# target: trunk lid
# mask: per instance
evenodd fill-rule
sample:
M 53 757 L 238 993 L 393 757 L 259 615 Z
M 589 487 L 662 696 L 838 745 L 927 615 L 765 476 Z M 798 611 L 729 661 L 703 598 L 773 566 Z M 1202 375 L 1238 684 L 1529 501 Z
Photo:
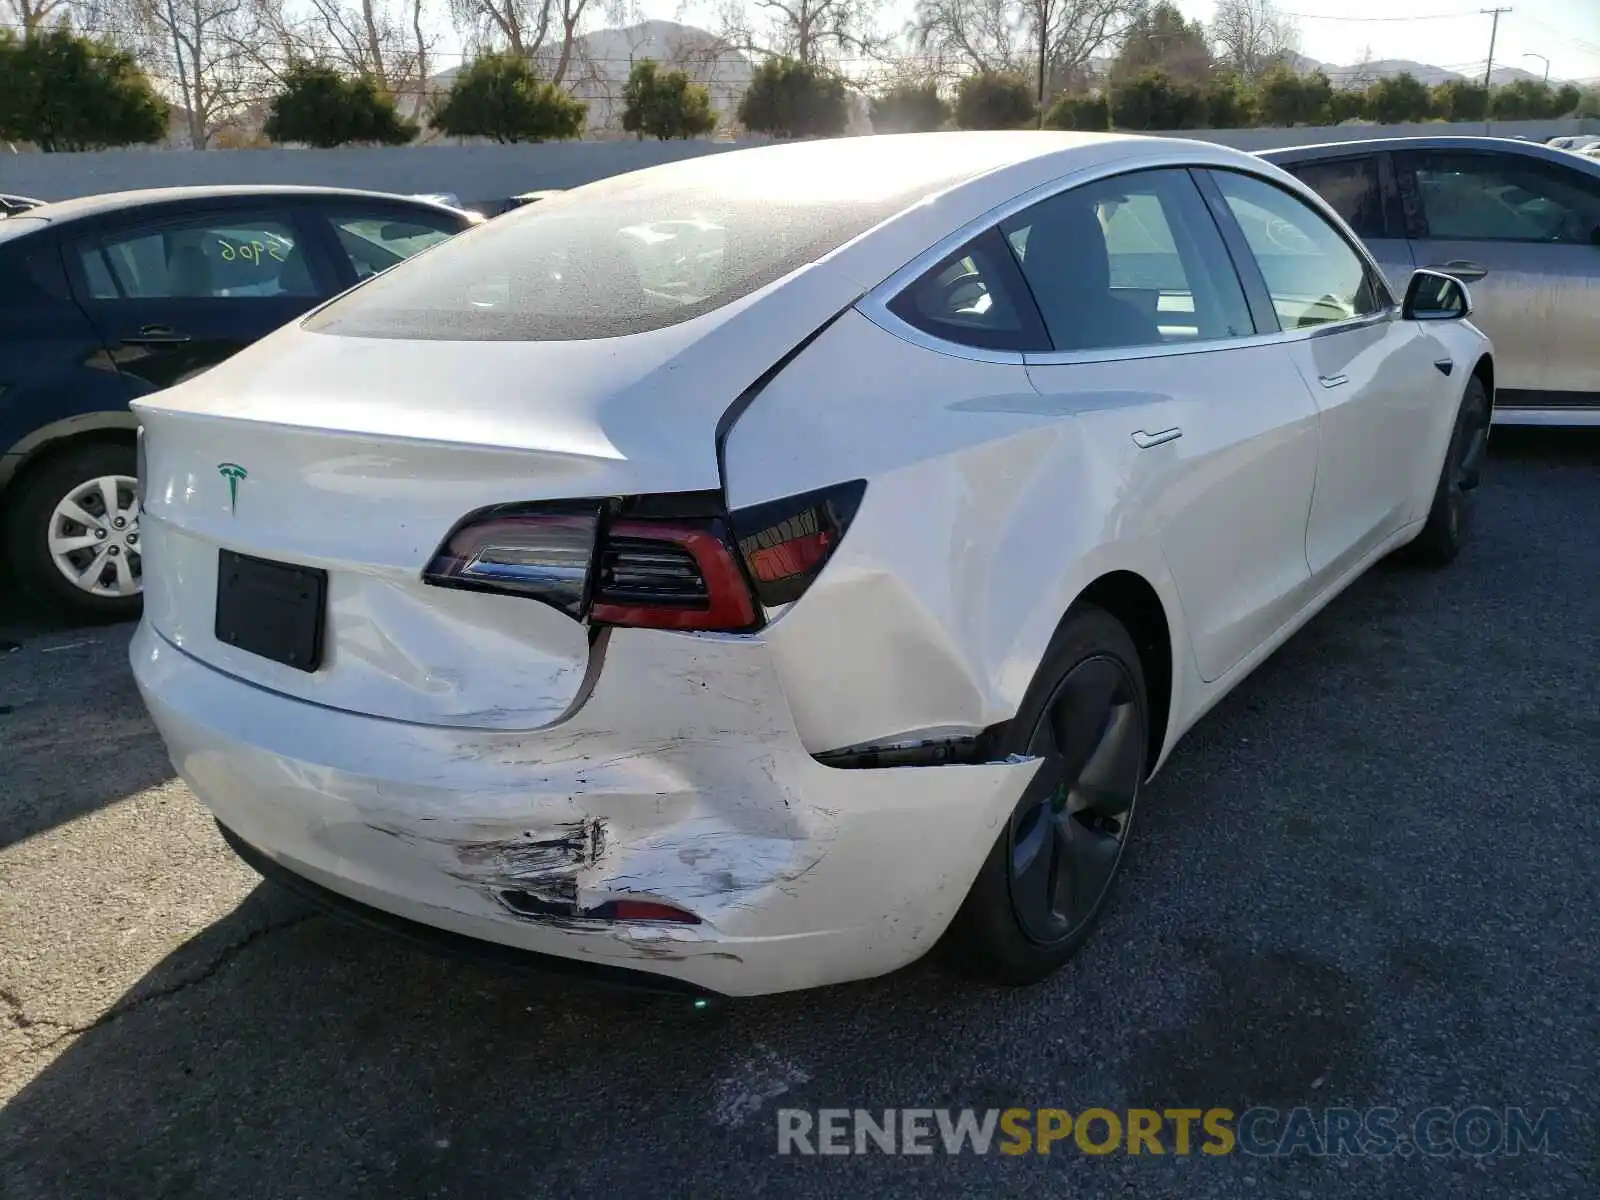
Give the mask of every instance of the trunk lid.
M 560 719 L 578 699 L 589 664 L 589 630 L 571 617 L 534 599 L 426 586 L 420 574 L 451 529 L 470 512 L 501 503 L 718 489 L 716 425 L 735 398 L 798 341 L 853 299 L 853 287 L 814 268 L 790 280 L 774 313 L 755 296 L 691 322 L 625 338 L 558 342 L 418 342 L 333 336 L 287 327 L 195 380 L 135 404 L 143 428 L 145 619 L 162 636 L 201 661 L 253 684 L 329 707 L 415 723 L 514 729 L 536 728 Z M 302 671 L 220 641 L 215 634 L 219 554 L 223 550 L 328 571 L 323 657 L 316 672 Z

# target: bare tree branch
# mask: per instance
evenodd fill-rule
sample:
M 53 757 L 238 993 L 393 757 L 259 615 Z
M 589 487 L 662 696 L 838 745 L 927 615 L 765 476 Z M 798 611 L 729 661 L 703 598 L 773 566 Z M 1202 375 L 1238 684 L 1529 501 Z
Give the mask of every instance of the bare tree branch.
M 1218 0 L 1210 28 L 1220 61 L 1237 72 L 1246 82 L 1253 82 L 1273 67 L 1289 60 L 1298 45 L 1298 30 L 1292 19 L 1284 15 L 1271 0 Z

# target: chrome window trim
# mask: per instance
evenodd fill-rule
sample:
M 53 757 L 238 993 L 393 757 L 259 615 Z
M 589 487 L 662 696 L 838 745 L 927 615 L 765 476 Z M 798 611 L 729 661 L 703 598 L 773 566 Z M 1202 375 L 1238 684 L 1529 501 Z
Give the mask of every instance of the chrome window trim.
M 1231 170 L 1287 191 L 1325 219 L 1333 210 L 1316 193 L 1273 163 L 1264 163 L 1293 182 L 1289 189 L 1273 173 L 1253 171 L 1246 165 L 1159 159 L 1138 164 L 1090 167 L 1062 175 L 998 204 L 939 240 L 867 292 L 853 307 L 864 317 L 884 331 L 914 346 L 950 357 L 991 364 L 1037 366 L 1143 359 L 1299 341 L 1396 319 L 1400 309 L 1384 283 L 1380 267 L 1364 246 L 1345 237 L 1336 213 L 1331 227 L 1370 269 L 1390 303 L 1370 313 L 1310 328 L 1190 342 L 1063 352 L 1051 350 L 1015 351 L 973 346 L 931 334 L 905 321 L 887 307 L 899 294 L 960 247 L 1015 214 L 1065 191 L 1119 176 L 1155 170 Z
M 869 303 L 869 298 L 865 297 L 854 305 L 857 312 L 882 330 L 914 346 L 950 357 L 978 362 L 1012 365 L 1022 365 L 1025 361 L 1023 352 L 974 346 L 937 337 L 901 319 L 880 303 Z
M 1399 307 L 1391 306 L 1369 314 L 1302 329 L 1230 338 L 1217 338 L 1188 342 L 1064 352 L 1026 352 L 1022 357 L 1026 366 L 1055 366 L 1168 357 L 1299 342 L 1387 323 L 1398 318 Z

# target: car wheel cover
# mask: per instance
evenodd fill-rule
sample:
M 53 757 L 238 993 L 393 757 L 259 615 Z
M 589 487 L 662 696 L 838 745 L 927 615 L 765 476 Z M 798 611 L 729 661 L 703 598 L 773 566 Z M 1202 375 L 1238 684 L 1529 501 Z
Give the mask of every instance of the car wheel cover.
M 50 558 L 63 577 L 78 590 L 94 596 L 116 599 L 139 595 L 142 588 L 142 553 L 139 532 L 140 508 L 135 477 L 123 475 L 105 475 L 84 481 L 59 501 L 51 512 L 46 537 Z
M 1094 655 L 1077 664 L 1060 680 L 1030 739 L 1027 752 L 1044 760 L 1012 816 L 1007 839 L 1008 885 L 1017 923 L 1030 940 L 1043 945 L 1059 944 L 1076 936 L 1098 910 L 1119 863 L 1143 774 L 1146 731 L 1137 691 L 1126 666 L 1109 655 Z

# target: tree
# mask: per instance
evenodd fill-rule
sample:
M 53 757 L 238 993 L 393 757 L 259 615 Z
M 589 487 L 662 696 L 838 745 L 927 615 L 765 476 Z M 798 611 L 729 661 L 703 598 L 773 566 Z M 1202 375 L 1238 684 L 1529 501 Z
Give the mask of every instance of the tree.
M 1113 81 L 1131 79 L 1147 68 L 1160 68 L 1173 78 L 1186 83 L 1204 83 L 1212 71 L 1211 54 L 1201 22 L 1189 23 L 1175 6 L 1163 1 L 1137 14 L 1125 32 L 1120 50 L 1110 70 Z
M 1021 73 L 1032 83 L 1035 101 L 1043 104 L 1050 80 L 1084 79 L 1089 73 L 1090 60 L 1126 22 L 1140 11 L 1145 0 L 919 0 L 911 28 L 917 47 L 946 63 L 954 74 Z
M 791 57 L 805 64 L 821 65 L 843 56 L 875 57 L 888 46 L 876 29 L 876 19 L 881 0 L 753 0 L 753 12 L 736 2 L 727 6 L 723 22 L 725 39 L 743 52 Z
M 0 30 L 0 139 L 36 144 L 43 152 L 76 151 L 159 141 L 167 133 L 167 107 L 128 52 L 56 28 L 35 31 L 23 42 L 7 30 Z
M 64 14 L 69 0 L 3 0 L 0 4 L 0 27 L 11 26 L 20 32 L 22 40 L 27 41 L 34 32 L 47 28 L 57 14 Z
M 936 83 L 902 83 L 892 87 L 870 102 L 870 115 L 874 132 L 918 132 L 938 130 L 946 124 L 951 114 L 951 107 L 939 94 Z
M 645 59 L 633 65 L 623 91 L 624 109 L 622 121 L 624 130 L 640 137 L 651 136 L 661 140 L 693 137 L 711 132 L 716 126 L 717 114 L 711 109 L 709 94 L 705 87 L 691 82 L 686 72 L 680 69 L 661 74 L 655 60 Z
M 1148 68 L 1114 89 L 1111 101 L 1112 117 L 1117 128 L 1133 130 L 1177 130 L 1205 127 L 1208 115 L 1205 94 L 1199 87 L 1177 81 L 1159 68 Z
M 478 45 L 502 46 L 513 55 L 548 65 L 550 82 L 559 85 L 565 80 L 572 63 L 574 47 L 589 0 L 449 0 L 451 12 L 458 26 L 472 35 Z
M 1540 119 L 1555 115 L 1551 110 L 1553 98 L 1551 90 L 1548 85 L 1533 79 L 1524 79 L 1493 89 L 1489 97 L 1488 107 L 1490 116 L 1497 120 Z
M 511 53 L 489 53 L 476 58 L 461 72 L 430 125 L 449 136 L 486 137 L 501 143 L 537 142 L 575 138 L 584 130 L 587 107 L 554 84 L 540 81 L 526 59 Z
M 417 125 L 400 117 L 392 97 L 380 92 L 371 78 L 347 79 L 331 67 L 298 62 L 287 70 L 282 91 L 272 100 L 263 132 L 273 142 L 300 142 L 324 149 L 350 143 L 406 144 L 417 135 Z
M 1437 116 L 1449 121 L 1481 121 L 1486 118 L 1488 107 L 1488 93 L 1483 87 L 1465 79 L 1456 79 L 1437 85 L 1431 89 L 1430 95 L 1432 110 Z
M 1218 0 L 1211 24 L 1212 39 L 1216 45 L 1219 59 L 1250 85 L 1276 66 L 1291 64 L 1297 41 L 1297 31 L 1292 20 L 1279 11 L 1272 0 Z
M 957 126 L 965 130 L 999 130 L 1023 128 L 1035 124 L 1038 115 L 1033 86 L 1028 79 L 1018 73 L 991 72 L 970 75 L 958 84 L 954 113 Z
M 1556 90 L 1538 80 L 1524 79 L 1493 90 L 1489 98 L 1488 107 L 1490 116 L 1495 120 L 1548 119 L 1574 114 L 1582 101 L 1582 93 L 1575 85 L 1567 84 Z
M 1045 115 L 1044 124 L 1046 128 L 1062 130 L 1105 131 L 1109 129 L 1109 111 L 1104 95 L 1094 95 L 1061 93 Z
M 1352 121 L 1362 121 L 1368 119 L 1365 91 L 1345 88 L 1335 88 L 1330 96 L 1328 118 L 1331 124 L 1337 125 Z
M 1366 90 L 1366 114 L 1378 124 L 1392 124 L 1424 121 L 1429 117 L 1431 110 L 1431 96 L 1427 87 L 1410 73 L 1403 74 L 1380 80 Z
M 1580 93 L 1579 101 L 1575 107 L 1573 115 L 1582 118 L 1600 118 L 1600 88 L 1591 88 Z
M 1257 97 L 1233 73 L 1225 73 L 1213 78 L 1206 87 L 1204 94 L 1207 116 L 1206 124 L 1213 129 L 1249 128 L 1258 122 Z
M 107 0 L 107 20 L 116 23 L 147 71 L 175 99 L 193 149 L 205 149 L 219 126 L 261 95 L 263 70 L 254 50 L 261 30 L 260 13 L 246 0 Z
M 844 130 L 848 117 L 843 80 L 832 72 L 813 64 L 786 57 L 767 59 L 753 74 L 751 83 L 738 108 L 738 120 L 747 129 L 783 137 L 828 136 Z
M 1320 71 L 1302 76 L 1282 65 L 1269 70 L 1260 80 L 1255 90 L 1260 119 L 1268 126 L 1291 127 L 1298 124 L 1319 125 L 1329 120 L 1333 89 L 1327 77 Z
M 265 70 L 277 76 L 280 88 L 288 73 L 278 71 L 287 57 L 290 68 L 302 61 L 325 62 L 348 75 L 370 77 L 380 94 L 414 93 L 421 109 L 434 35 L 423 31 L 428 22 L 426 0 L 307 0 L 290 7 L 281 0 L 253 0 L 262 26 L 257 59 Z
M 1550 116 L 1555 117 L 1575 116 L 1583 98 L 1583 93 L 1575 84 L 1567 83 L 1557 89 L 1553 95 Z

